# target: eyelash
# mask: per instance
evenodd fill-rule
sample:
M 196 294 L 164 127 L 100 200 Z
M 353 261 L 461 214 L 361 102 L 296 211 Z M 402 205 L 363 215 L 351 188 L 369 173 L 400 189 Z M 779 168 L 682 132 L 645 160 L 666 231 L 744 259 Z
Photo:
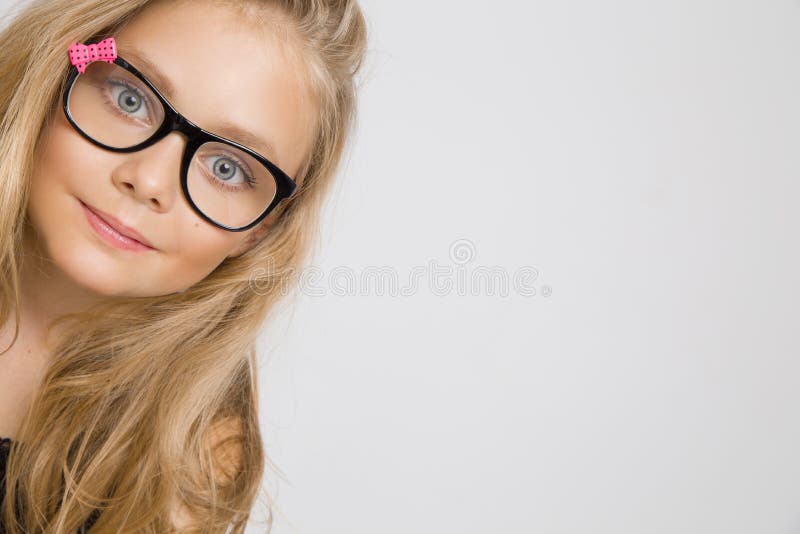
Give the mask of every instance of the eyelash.
M 232 187 L 219 180 L 210 178 L 214 184 L 228 191 L 235 192 L 240 191 L 245 187 L 255 189 L 254 185 L 256 182 L 249 173 L 245 171 L 246 165 L 240 160 L 234 156 L 226 153 L 217 153 L 208 157 L 222 157 L 234 161 L 241 171 L 244 177 L 245 183 L 244 187 Z
M 114 79 L 108 81 L 113 84 L 118 84 L 124 86 L 125 88 L 134 92 L 139 96 L 145 104 L 148 110 L 152 110 L 152 104 L 149 98 L 137 88 L 121 80 L 112 80 Z M 119 116 L 127 120 L 131 120 L 131 116 L 121 111 L 115 102 L 114 103 L 106 90 L 101 93 L 105 96 L 106 101 Z

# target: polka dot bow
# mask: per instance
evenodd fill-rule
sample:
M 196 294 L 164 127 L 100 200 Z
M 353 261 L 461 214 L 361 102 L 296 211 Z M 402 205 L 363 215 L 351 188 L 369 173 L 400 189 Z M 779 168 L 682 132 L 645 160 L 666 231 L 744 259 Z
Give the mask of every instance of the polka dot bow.
M 112 64 L 117 57 L 116 44 L 113 36 L 94 44 L 85 45 L 80 43 L 75 43 L 70 46 L 68 50 L 71 63 L 75 66 L 80 73 L 84 73 L 86 66 L 94 61 L 106 61 Z

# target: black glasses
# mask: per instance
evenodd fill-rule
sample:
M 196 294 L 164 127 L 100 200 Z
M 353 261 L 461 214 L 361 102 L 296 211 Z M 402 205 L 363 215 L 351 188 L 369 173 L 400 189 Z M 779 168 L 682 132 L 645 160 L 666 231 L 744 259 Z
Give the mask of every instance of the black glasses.
M 262 221 L 280 201 L 290 196 L 296 190 L 296 183 L 273 163 L 256 152 L 240 144 L 202 129 L 179 113 L 143 74 L 118 55 L 113 62 L 95 61 L 88 64 L 82 74 L 72 65 L 66 85 L 63 101 L 64 113 L 71 124 L 82 136 L 99 147 L 116 152 L 134 152 L 152 145 L 173 131 L 181 132 L 187 139 L 180 170 L 181 187 L 186 200 L 198 215 L 216 227 L 235 232 L 247 230 Z

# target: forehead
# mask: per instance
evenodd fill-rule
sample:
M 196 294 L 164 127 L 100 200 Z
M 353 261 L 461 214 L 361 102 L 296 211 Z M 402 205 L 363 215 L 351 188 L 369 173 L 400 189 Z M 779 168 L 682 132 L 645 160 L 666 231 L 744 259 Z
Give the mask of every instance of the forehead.
M 118 53 L 151 80 L 177 110 L 205 129 L 243 144 L 266 156 L 290 174 L 294 175 L 311 143 L 315 108 L 306 80 L 306 68 L 298 49 L 275 33 L 270 33 L 268 28 L 256 29 L 241 22 L 239 12 L 205 1 L 199 1 L 190 5 L 185 3 L 157 4 L 150 6 L 114 35 Z

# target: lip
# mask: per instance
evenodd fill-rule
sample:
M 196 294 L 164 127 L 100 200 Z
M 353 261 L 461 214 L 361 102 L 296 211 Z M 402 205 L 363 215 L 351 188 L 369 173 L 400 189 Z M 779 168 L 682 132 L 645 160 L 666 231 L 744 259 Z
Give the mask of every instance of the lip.
M 86 204 L 79 200 L 86 213 L 87 218 L 95 231 L 112 244 L 120 248 L 128 250 L 156 250 L 147 239 L 134 229 L 124 224 L 113 216 Z

